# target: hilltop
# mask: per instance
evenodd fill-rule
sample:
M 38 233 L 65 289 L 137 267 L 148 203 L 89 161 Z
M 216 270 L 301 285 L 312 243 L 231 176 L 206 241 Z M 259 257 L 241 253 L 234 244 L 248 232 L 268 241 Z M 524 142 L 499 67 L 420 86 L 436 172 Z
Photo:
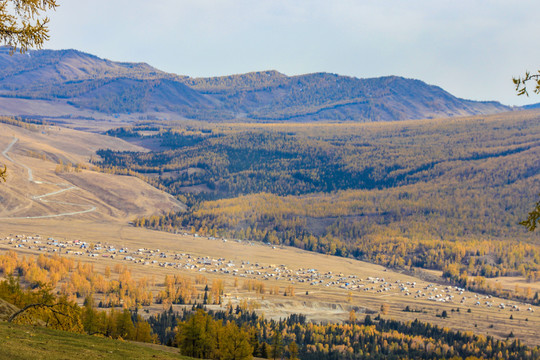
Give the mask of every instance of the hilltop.
M 427 84 L 422 81 L 395 76 L 363 79 L 327 73 L 319 73 L 291 76 L 274 71 L 266 71 L 220 77 L 196 78 L 163 72 L 147 64 L 114 62 L 75 50 L 41 50 L 10 56 L 7 48 L 0 48 L 0 113 L 7 115 L 39 116 L 54 118 L 79 118 L 96 119 L 119 118 L 130 120 L 147 118 L 190 119 L 216 121 L 230 120 L 261 121 L 319 121 L 324 120 L 366 122 L 491 114 L 512 110 L 497 102 L 479 102 L 457 98 L 439 87 Z

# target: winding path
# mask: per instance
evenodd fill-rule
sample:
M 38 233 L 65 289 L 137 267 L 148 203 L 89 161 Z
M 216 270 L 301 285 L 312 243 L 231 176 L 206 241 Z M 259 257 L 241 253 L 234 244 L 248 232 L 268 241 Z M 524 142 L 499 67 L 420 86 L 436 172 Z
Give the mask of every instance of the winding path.
M 13 141 L 9 144 L 7 148 L 2 152 L 2 154 L 5 158 L 14 163 L 16 163 L 27 169 L 28 173 L 28 180 L 31 182 L 33 182 L 33 173 L 31 169 L 25 165 L 17 162 L 10 157 L 7 153 L 9 151 L 10 151 L 13 146 L 18 140 L 18 138 L 14 137 Z
M 57 195 L 61 193 L 79 188 L 73 185 L 58 183 L 53 183 L 41 181 L 34 181 L 33 172 L 31 168 L 13 159 L 7 154 L 18 140 L 15 136 L 13 140 L 2 153 L 4 157 L 13 163 L 21 166 L 28 171 L 28 181 L 37 184 L 43 184 L 45 183 L 55 185 L 63 188 L 59 190 L 41 195 L 31 196 L 31 199 L 35 201 L 40 201 L 46 203 L 52 203 L 83 207 L 88 207 L 87 209 L 79 211 L 45 215 L 37 216 L 9 217 L 0 217 L 0 219 L 36 219 L 51 218 L 65 216 L 72 216 L 92 212 L 96 210 L 95 206 L 88 204 L 80 204 L 44 199 L 47 197 Z

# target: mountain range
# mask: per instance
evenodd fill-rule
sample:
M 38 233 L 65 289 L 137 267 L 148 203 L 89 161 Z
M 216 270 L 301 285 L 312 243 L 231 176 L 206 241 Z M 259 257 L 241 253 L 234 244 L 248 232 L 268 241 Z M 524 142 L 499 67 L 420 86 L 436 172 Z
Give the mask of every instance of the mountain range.
M 126 63 L 107 60 L 75 50 L 39 50 L 10 56 L 8 48 L 0 48 L 0 115 L 101 118 L 129 116 L 141 118 L 156 117 L 218 121 L 230 120 L 263 121 L 348 121 L 367 122 L 489 114 L 513 110 L 495 101 L 481 102 L 457 98 L 439 87 L 416 80 L 396 76 L 362 79 L 328 73 L 317 73 L 293 76 L 288 76 L 273 70 L 221 77 L 195 78 L 163 72 L 145 63 Z

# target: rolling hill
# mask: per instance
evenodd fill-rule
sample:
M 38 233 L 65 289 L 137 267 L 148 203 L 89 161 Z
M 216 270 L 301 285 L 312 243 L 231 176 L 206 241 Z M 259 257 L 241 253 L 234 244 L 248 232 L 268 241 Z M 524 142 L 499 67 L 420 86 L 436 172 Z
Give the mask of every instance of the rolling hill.
M 119 63 L 74 50 L 41 50 L 10 56 L 7 48 L 0 48 L 0 114 L 61 118 L 65 117 L 99 119 L 110 117 L 143 117 L 181 118 L 216 121 L 235 119 L 251 121 L 318 121 L 323 120 L 364 122 L 491 114 L 511 110 L 498 102 L 478 102 L 457 98 L 440 88 L 421 81 L 394 76 L 363 79 L 327 73 L 318 73 L 294 76 L 287 76 L 276 71 L 266 71 L 220 77 L 196 78 L 166 73 L 143 63 Z
M 110 137 L 67 129 L 45 127 L 40 131 L 0 123 L 0 135 L 1 163 L 8 167 L 8 180 L 0 189 L 0 218 L 5 222 L 20 219 L 53 219 L 59 217 L 90 217 L 100 220 L 118 219 L 125 221 L 138 214 L 152 215 L 157 212 L 183 209 L 185 206 L 169 195 L 155 188 L 135 177 L 122 176 L 85 170 L 85 164 L 98 148 L 106 147 L 122 150 L 144 150 L 144 149 Z M 60 164 L 80 164 L 80 171 L 75 171 L 75 167 L 61 168 Z

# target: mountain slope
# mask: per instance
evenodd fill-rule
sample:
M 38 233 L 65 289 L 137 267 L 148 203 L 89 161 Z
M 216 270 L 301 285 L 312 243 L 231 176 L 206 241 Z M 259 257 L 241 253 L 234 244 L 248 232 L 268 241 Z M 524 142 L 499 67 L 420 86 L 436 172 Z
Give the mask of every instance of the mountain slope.
M 478 102 L 456 98 L 439 87 L 428 85 L 421 81 L 394 76 L 366 79 L 362 79 L 326 73 L 307 74 L 289 77 L 276 71 L 267 71 L 211 78 L 192 78 L 163 72 L 143 63 L 121 63 L 103 59 L 74 50 L 54 51 L 50 50 L 36 51 L 10 56 L 7 49 L 1 48 L 0 53 L 0 112 L 13 115 L 13 99 L 25 99 L 46 101 L 53 106 L 64 107 L 69 114 L 84 111 L 93 111 L 92 118 L 113 114 L 148 114 L 165 113 L 178 117 L 206 120 L 240 119 L 270 121 L 307 121 L 330 120 L 366 122 L 487 114 L 512 110 L 496 102 Z
M 2 89 L 14 89 L 19 90 L 36 88 L 53 84 L 60 84 L 82 80 L 127 77 L 139 79 L 162 78 L 174 76 L 163 72 L 143 63 L 128 63 L 114 62 L 74 50 L 62 50 L 58 51 L 50 50 L 30 51 L 25 54 L 16 53 L 10 56 L 8 48 L 2 47 L 0 51 L 0 80 Z
M 241 86 L 215 91 L 213 87 L 198 85 L 198 89 L 211 93 L 225 103 L 236 104 L 235 111 L 246 111 L 248 118 L 271 120 L 285 120 L 295 118 L 299 120 L 322 120 L 326 119 L 341 120 L 374 121 L 414 119 L 432 117 L 485 114 L 508 111 L 508 107 L 495 102 L 476 102 L 456 98 L 439 87 L 427 85 L 422 81 L 393 76 L 369 79 L 360 79 L 325 73 L 311 74 L 289 77 L 276 73 L 269 73 L 266 81 L 263 86 L 245 89 Z
M 127 113 L 131 112 L 144 113 L 149 111 L 162 112 L 187 112 L 191 107 L 202 108 L 211 108 L 213 102 L 180 82 L 166 79 L 146 79 L 140 80 L 129 78 L 115 78 L 99 86 L 94 86 L 90 84 L 92 88 L 85 92 L 80 92 L 78 96 L 71 98 L 69 104 L 106 113 Z
M 171 210 L 180 211 L 186 207 L 173 197 L 132 176 L 123 176 L 84 170 L 80 171 L 58 168 L 57 165 L 61 160 L 63 164 L 85 164 L 98 148 L 114 148 L 121 151 L 144 151 L 145 149 L 111 137 L 63 128 L 46 127 L 39 129 L 28 129 L 0 123 L 0 164 L 6 164 L 8 168 L 8 181 L 0 187 L 0 217 L 2 222 L 38 217 L 42 219 L 71 218 L 92 218 L 102 222 L 104 219 L 126 221 L 142 214 L 148 215 Z

